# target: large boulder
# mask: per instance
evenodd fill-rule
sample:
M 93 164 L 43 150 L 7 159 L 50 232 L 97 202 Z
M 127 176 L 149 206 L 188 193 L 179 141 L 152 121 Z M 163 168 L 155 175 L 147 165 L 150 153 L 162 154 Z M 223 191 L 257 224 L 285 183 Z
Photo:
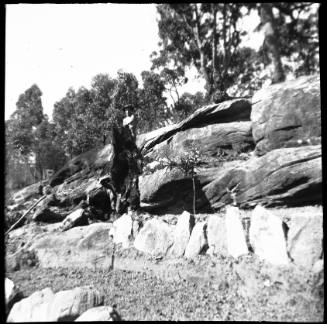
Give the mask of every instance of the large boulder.
M 134 243 L 134 247 L 138 250 L 145 253 L 149 254 L 155 257 L 164 257 L 173 244 L 174 240 L 173 227 L 163 221 L 159 219 L 154 218 L 146 222 L 136 237 Z
M 48 317 L 48 321 L 70 321 L 74 320 L 82 314 L 89 309 L 99 305 L 103 304 L 104 296 L 101 296 L 98 291 L 88 286 L 84 287 L 79 287 L 69 290 L 60 291 L 56 293 L 50 305 Z
M 284 265 L 289 263 L 285 236 L 281 219 L 262 206 L 258 205 L 253 211 L 251 217 L 251 223 L 249 233 L 250 242 L 255 254 L 273 264 L 280 265 Z
M 191 233 L 195 223 L 195 219 L 193 215 L 186 211 L 184 211 L 178 218 L 178 220 L 174 230 L 174 243 L 169 253 L 170 256 L 178 258 L 178 257 L 182 257 L 185 251 L 187 245 L 189 241 Z
M 97 306 L 99 307 L 90 308 L 76 319 L 75 322 L 87 322 L 106 321 L 120 321 L 122 320 L 116 309 L 110 306 Z
M 88 309 L 103 304 L 103 296 L 101 296 L 99 292 L 89 287 L 79 287 L 71 290 L 60 291 L 55 294 L 50 288 L 46 288 L 41 291 L 37 291 L 30 296 L 23 299 L 14 305 L 9 314 L 7 321 L 10 322 L 43 322 L 66 321 L 72 321 Z
M 55 232 L 42 234 L 42 237 L 33 239 L 33 244 L 28 248 L 36 252 L 40 267 L 85 267 L 92 268 L 101 264 L 110 264 L 111 260 L 111 255 L 108 255 L 107 250 L 109 246 L 108 233 L 113 224 L 108 223 L 93 223 L 93 224 L 86 226 L 75 227 L 64 232 Z
M 17 303 L 15 303 L 10 312 L 7 319 L 7 322 L 45 322 L 49 320 L 49 305 L 53 300 L 55 295 L 50 288 L 46 288 L 41 291 L 37 291 L 28 297 L 23 299 Z
M 288 224 L 289 228 L 287 245 L 289 254 L 295 264 L 300 265 L 310 270 L 321 257 L 323 252 L 323 215 L 318 211 L 314 214 L 303 214 L 296 217 L 292 217 Z
M 307 140 L 313 141 L 321 136 L 321 109 L 320 86 L 320 78 L 318 74 L 313 76 L 304 76 L 294 80 L 272 85 L 255 93 L 252 99 L 252 109 L 251 116 L 253 136 L 256 143 L 256 154 L 262 155 L 276 148 L 295 146 Z
M 320 144 L 311 146 L 276 149 L 261 157 L 254 156 L 245 161 L 235 161 L 227 162 L 218 167 L 198 169 L 196 177 L 196 210 L 205 212 L 213 208 L 219 208 L 232 202 L 231 197 L 226 188 L 231 189 L 237 185 L 236 200 L 242 207 L 250 207 L 259 203 L 269 206 L 280 205 L 297 206 L 321 203 L 322 197 L 322 154 Z M 141 176 L 139 182 L 141 197 L 141 202 L 154 211 L 162 211 L 180 213 L 184 210 L 192 210 L 193 187 L 191 178 L 178 169 L 171 169 L 165 168 L 148 175 Z
M 205 250 L 208 245 L 207 236 L 206 234 L 207 224 L 205 221 L 199 221 L 201 222 L 196 223 L 192 231 L 191 236 L 185 250 L 184 256 L 188 259 L 192 259 L 194 258 Z

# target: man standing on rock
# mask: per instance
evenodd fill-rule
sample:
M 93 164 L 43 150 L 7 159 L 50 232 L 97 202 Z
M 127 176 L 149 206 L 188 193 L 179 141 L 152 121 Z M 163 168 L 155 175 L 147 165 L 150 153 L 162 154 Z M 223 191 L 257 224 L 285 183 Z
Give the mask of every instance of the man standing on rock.
M 114 204 L 114 209 L 117 214 L 121 214 L 128 210 L 136 211 L 139 207 L 140 201 L 140 196 L 138 186 L 138 176 L 142 173 L 141 159 L 141 155 L 135 143 L 136 135 L 136 121 L 133 114 L 133 107 L 129 105 L 124 107 L 126 116 L 123 121 L 123 127 L 116 125 L 113 126 L 112 131 L 112 135 L 113 157 L 110 162 L 106 173 L 109 173 L 110 183 L 110 188 L 113 193 L 111 194 L 112 198 L 116 200 Z M 102 185 L 106 187 L 105 183 Z

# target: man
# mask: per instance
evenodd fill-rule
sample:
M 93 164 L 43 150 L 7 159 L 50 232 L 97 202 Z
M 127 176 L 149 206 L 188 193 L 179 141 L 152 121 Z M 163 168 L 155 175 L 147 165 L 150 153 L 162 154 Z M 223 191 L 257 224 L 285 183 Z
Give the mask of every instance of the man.
M 141 155 L 136 145 L 135 140 L 136 131 L 135 130 L 135 119 L 133 113 L 133 106 L 125 106 L 126 116 L 123 121 L 123 127 L 114 125 L 112 129 L 112 135 L 113 157 L 108 166 L 109 170 L 105 172 L 110 174 L 111 191 L 115 193 L 111 197 L 116 200 L 115 205 L 115 212 L 119 214 L 124 213 L 129 207 L 136 211 L 139 207 L 138 177 L 142 170 L 141 161 Z
M 128 127 L 130 130 L 135 141 L 136 137 L 136 119 L 134 113 L 134 109 L 132 105 L 126 105 L 124 108 L 125 113 L 125 117 L 123 120 L 123 127 Z

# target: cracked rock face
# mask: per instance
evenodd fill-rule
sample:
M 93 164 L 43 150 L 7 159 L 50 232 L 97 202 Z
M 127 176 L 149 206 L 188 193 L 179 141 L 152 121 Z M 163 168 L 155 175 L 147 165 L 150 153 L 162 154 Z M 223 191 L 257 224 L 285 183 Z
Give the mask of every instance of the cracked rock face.
M 251 116 L 253 137 L 256 144 L 256 155 L 262 155 L 276 148 L 289 147 L 314 144 L 321 139 L 321 118 L 320 79 L 319 75 L 309 76 L 301 77 L 295 80 L 283 82 L 260 90 L 252 97 L 252 109 Z

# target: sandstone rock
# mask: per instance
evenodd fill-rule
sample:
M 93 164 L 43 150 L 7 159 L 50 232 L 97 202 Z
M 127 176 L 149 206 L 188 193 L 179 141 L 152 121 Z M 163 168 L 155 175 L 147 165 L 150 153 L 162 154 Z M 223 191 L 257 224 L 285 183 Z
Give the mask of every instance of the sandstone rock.
M 134 247 L 139 250 L 157 257 L 158 256 L 165 256 L 169 248 L 173 245 L 174 241 L 173 232 L 173 228 L 166 223 L 161 220 L 157 219 L 152 219 L 147 221 L 142 228 L 136 237 L 134 243 Z
M 87 225 L 88 223 L 86 215 L 85 217 L 84 209 L 80 208 L 79 208 L 67 216 L 63 221 L 61 225 L 61 229 L 62 231 L 66 231 L 73 227 L 78 226 Z
M 226 212 L 225 218 L 225 222 L 227 237 L 227 243 L 228 253 L 235 258 L 248 253 L 248 250 L 246 242 L 244 230 L 241 221 L 240 216 L 240 212 L 238 208 L 233 206 L 228 206 Z
M 250 121 L 251 106 L 251 102 L 245 99 L 235 99 L 233 100 L 225 101 L 221 103 L 207 106 L 200 108 L 187 118 L 179 123 L 174 125 L 167 130 L 154 137 L 146 142 L 143 147 L 145 150 L 149 150 L 156 145 L 170 138 L 178 132 L 186 130 L 195 127 L 200 127 L 205 126 L 210 124 L 223 123 L 237 122 L 242 121 Z
M 7 278 L 5 278 L 5 299 L 6 307 L 8 307 L 9 303 L 12 301 L 15 296 L 16 292 L 16 289 L 14 284 L 13 281 Z
M 323 249 L 323 215 L 319 213 L 316 214 L 300 215 L 297 217 L 292 217 L 288 225 L 289 226 L 288 237 L 288 251 L 295 264 L 311 269 L 317 260 L 318 261 L 321 257 Z
M 185 250 L 185 254 L 184 254 L 186 258 L 191 259 L 195 257 L 200 254 L 207 245 L 208 244 L 206 234 L 206 230 L 207 226 L 206 222 L 199 222 L 197 223 L 196 223 L 192 231 L 191 236 Z
M 191 145 L 194 145 L 200 149 L 200 159 L 210 163 L 210 158 L 215 158 L 220 151 L 219 149 L 239 151 L 237 150 L 247 151 L 254 148 L 254 144 L 251 129 L 251 121 L 246 121 L 244 122 L 236 122 L 220 124 L 216 124 L 193 128 L 178 132 L 166 141 L 160 143 L 151 149 L 147 154 L 147 156 L 156 162 L 158 159 L 163 157 L 162 150 L 168 148 L 172 155 L 187 153 Z
M 99 292 L 89 287 L 79 287 L 71 290 L 61 291 L 55 294 L 54 294 L 50 288 L 46 288 L 41 291 L 37 291 L 28 297 L 23 299 L 15 304 L 9 314 L 7 321 L 10 322 L 37 322 L 66 321 L 73 320 L 88 309 L 92 307 L 100 305 L 103 301 L 103 297 L 100 296 Z
M 209 216 L 207 224 L 207 236 L 209 249 L 208 249 L 207 253 L 211 255 L 218 254 L 226 256 L 227 254 L 227 235 L 226 228 L 224 220 L 224 218 L 217 214 L 213 214 Z
M 253 211 L 251 217 L 251 223 L 249 233 L 250 242 L 255 254 L 273 264 L 288 264 L 289 260 L 288 260 L 285 237 L 284 234 L 281 219 L 273 214 L 268 210 L 258 204 Z
M 142 148 L 146 143 L 150 141 L 154 138 L 159 136 L 174 128 L 175 126 L 173 123 L 172 125 L 168 125 L 164 127 L 154 130 L 153 131 L 138 135 L 136 139 L 136 144 L 139 149 L 143 149 Z
M 46 288 L 42 290 L 35 292 L 31 295 L 14 304 L 7 318 L 7 322 L 44 322 L 49 321 L 49 312 L 50 304 L 53 300 L 55 295 L 50 288 Z
M 169 250 L 169 255 L 177 258 L 183 256 L 184 253 L 187 245 L 189 241 L 191 233 L 195 223 L 195 220 L 193 215 L 186 211 L 184 211 L 178 218 L 178 220 L 174 230 L 174 243 L 170 251 Z
M 121 243 L 123 248 L 128 248 L 130 244 L 130 240 L 132 235 L 133 224 L 133 220 L 131 216 L 127 214 L 125 214 L 113 222 L 113 226 L 111 228 L 109 232 L 109 237 L 112 236 L 113 238 L 113 242 L 117 244 Z
M 322 172 L 321 145 L 304 147 L 277 149 L 272 151 L 261 157 L 254 157 L 241 163 L 236 167 L 227 169 L 217 173 L 217 177 L 207 184 L 203 189 L 207 198 L 213 207 L 218 208 L 232 200 L 225 189 L 240 184 L 236 194 L 236 200 L 241 208 L 246 207 L 250 207 L 260 203 L 269 206 L 279 205 L 298 206 L 302 206 L 305 204 L 320 203 L 322 198 Z
M 112 307 L 110 306 L 100 306 L 92 308 L 91 308 L 78 317 L 75 321 L 79 322 L 82 321 L 87 321 L 91 322 L 98 321 L 121 321 L 121 318 L 117 311 Z
M 49 306 L 48 321 L 71 321 L 76 319 L 80 315 L 90 308 L 103 304 L 103 298 L 98 291 L 89 287 L 78 287 L 71 290 L 60 291 L 56 293 L 54 297 Z
M 207 169 L 199 168 L 196 178 L 196 211 L 204 212 L 221 207 L 232 202 L 231 198 L 226 189 L 240 184 L 235 197 L 241 208 L 254 206 L 259 203 L 269 206 L 279 205 L 298 206 L 321 203 L 322 199 L 322 154 L 320 145 L 303 147 L 276 149 L 261 157 L 252 157 L 246 161 L 236 161 L 226 162 L 221 166 Z M 191 178 L 186 176 L 179 169 L 161 169 L 149 175 L 141 176 L 139 181 L 142 204 L 146 203 L 148 209 L 158 213 L 163 211 L 168 212 L 180 213 L 186 209 L 192 210 L 192 200 L 193 190 Z
M 39 265 L 44 268 L 49 267 L 83 267 L 94 268 L 96 262 L 96 266 L 105 266 L 111 263 L 111 255 L 107 255 L 106 251 L 110 245 L 108 241 L 108 233 L 112 225 L 109 223 L 95 223 L 87 226 L 75 227 L 64 232 L 46 233 L 41 237 L 34 239 L 30 249 L 35 251 L 39 262 Z
M 304 76 L 294 80 L 272 85 L 255 93 L 252 99 L 253 102 L 251 116 L 253 133 L 253 137 L 256 143 L 256 152 L 259 156 L 277 148 L 297 145 L 298 141 L 305 140 L 321 136 L 321 126 L 320 81 L 319 74 L 312 76 Z

